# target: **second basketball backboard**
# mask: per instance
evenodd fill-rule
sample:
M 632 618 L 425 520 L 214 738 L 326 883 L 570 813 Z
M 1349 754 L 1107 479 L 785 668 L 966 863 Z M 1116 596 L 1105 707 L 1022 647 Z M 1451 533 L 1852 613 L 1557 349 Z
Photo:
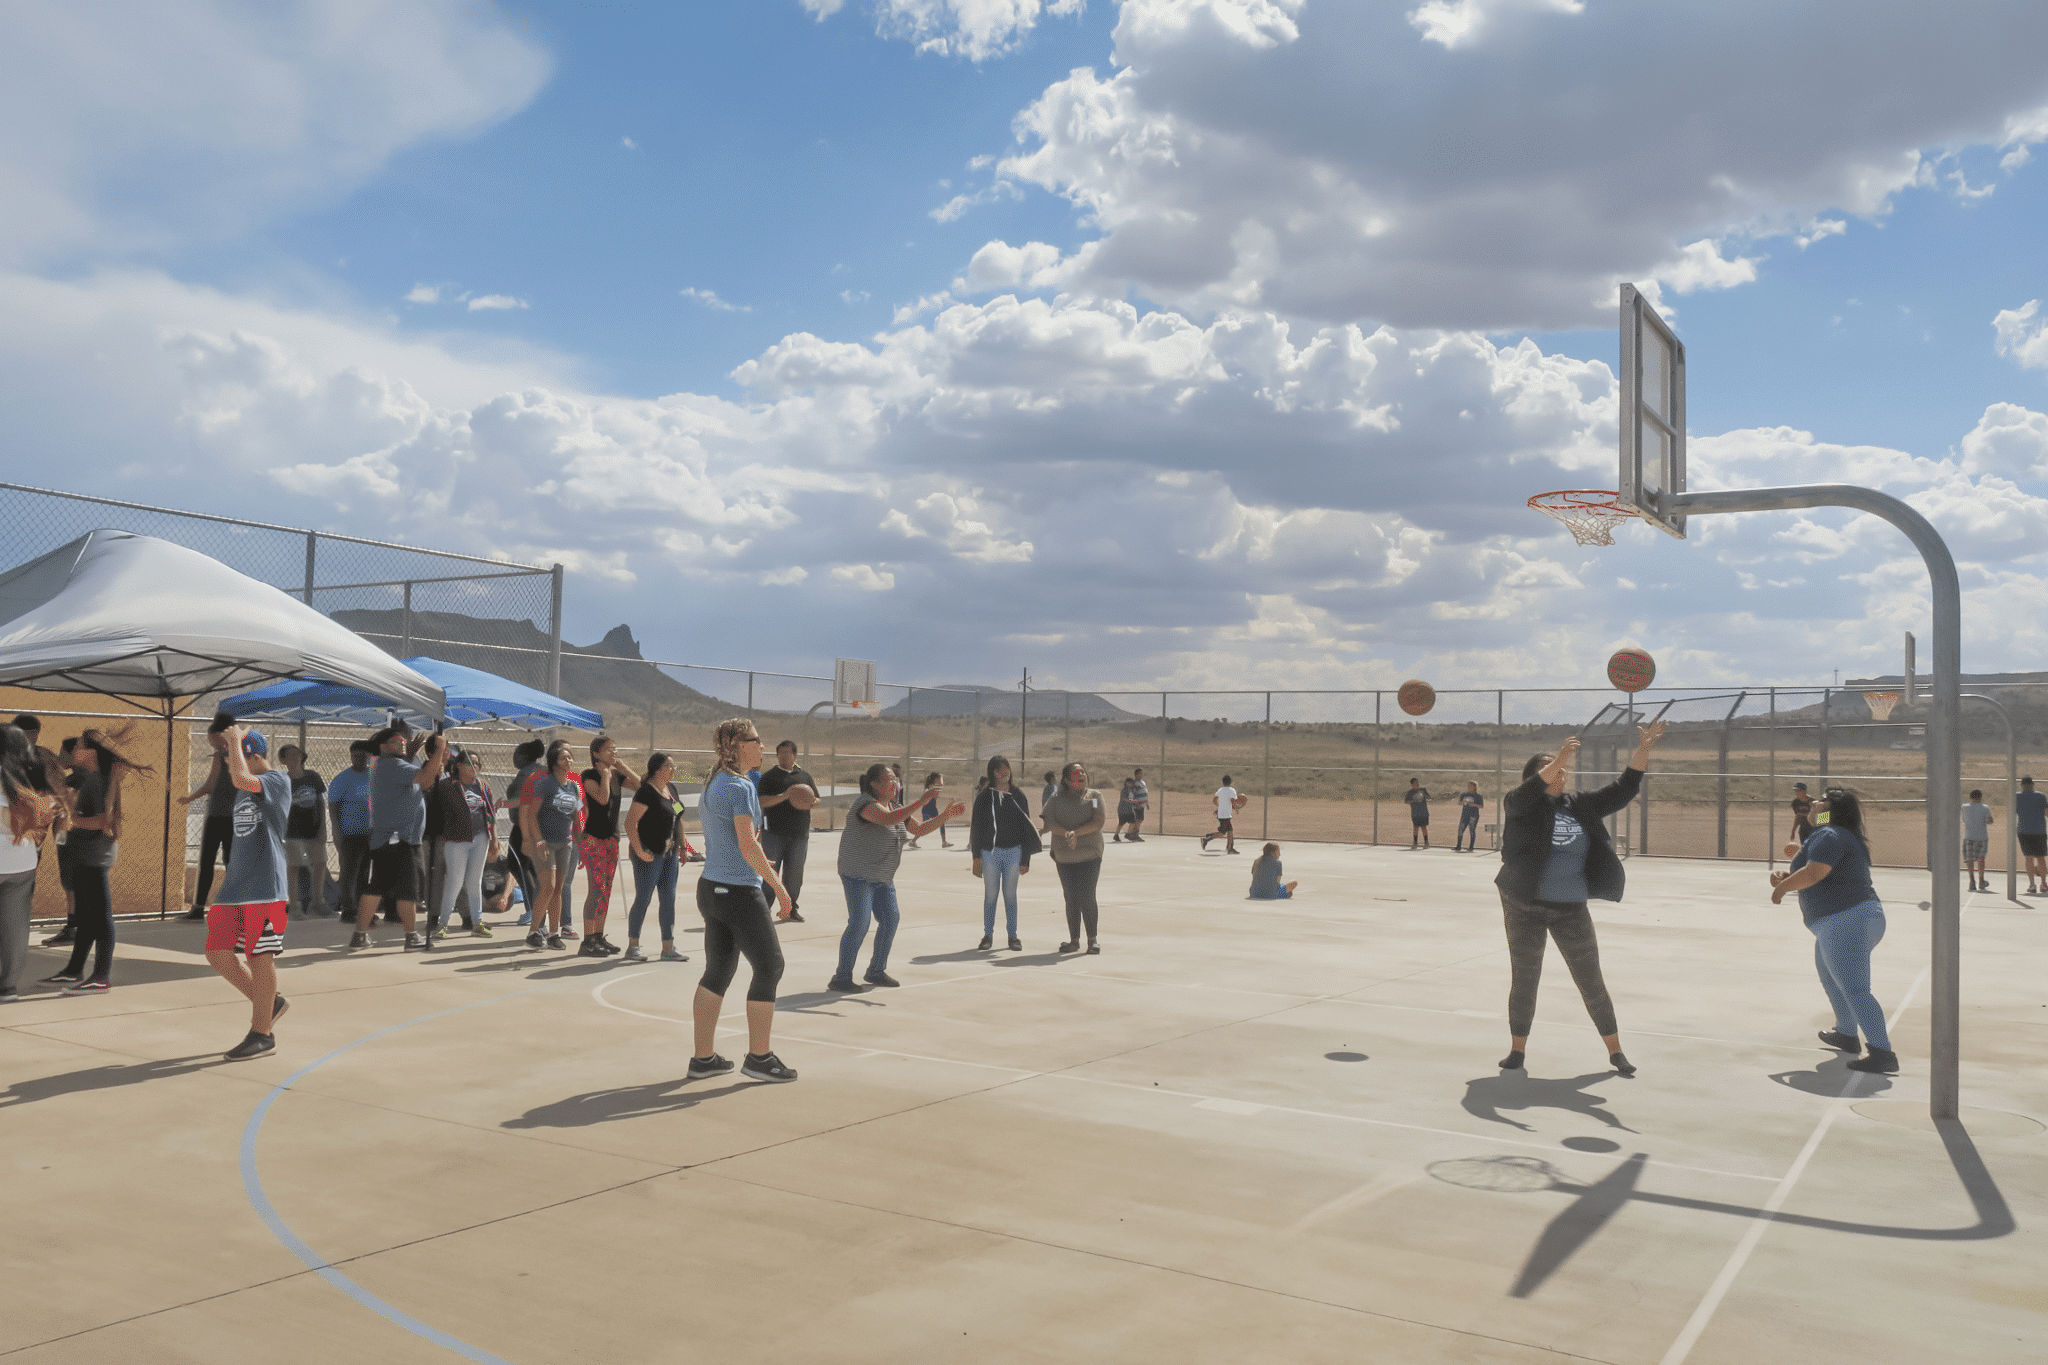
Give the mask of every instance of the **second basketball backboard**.
M 1686 491 L 1685 348 L 1659 316 L 1650 301 L 1630 283 L 1620 285 L 1620 463 L 1618 501 L 1636 510 L 1642 519 L 1677 538 L 1685 537 L 1685 516 L 1666 505 L 1669 495 Z

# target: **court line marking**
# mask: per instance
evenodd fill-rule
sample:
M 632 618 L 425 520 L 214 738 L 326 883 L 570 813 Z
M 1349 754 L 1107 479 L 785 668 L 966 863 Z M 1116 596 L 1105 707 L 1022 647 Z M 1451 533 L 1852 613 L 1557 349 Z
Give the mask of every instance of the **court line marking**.
M 1004 1072 L 1022 1080 L 1042 1079 L 1061 1080 L 1131 1091 L 1139 1094 L 1172 1096 L 1194 1102 L 1215 1101 L 1226 1104 L 1258 1103 L 1262 1111 L 1425 1133 L 1492 1145 L 1509 1145 L 1556 1154 L 1556 1143 L 1540 1143 L 1356 1115 L 1341 1114 L 1265 1102 L 1251 1102 L 1162 1087 L 1080 1075 L 1067 1070 L 1048 1071 L 907 1052 L 891 1049 L 794 1035 L 784 1032 L 780 1036 L 788 1041 L 852 1052 L 862 1058 L 884 1056 L 941 1065 Z M 637 1010 L 608 1000 L 603 993 L 610 984 L 631 978 L 618 977 L 592 988 L 591 997 L 604 1007 L 641 1018 L 681 1026 L 692 1026 L 694 1021 Z M 1780 1177 L 1720 1170 L 1651 1158 L 1650 1165 L 1727 1178 L 1770 1181 Z M 722 1027 L 720 1033 L 737 1034 L 745 1032 L 741 1024 Z
M 1789 1198 L 1830 1128 L 1848 1108 L 1863 1073 L 1852 1073 L 1843 1088 L 1822 1113 L 1806 1143 L 1748 1226 L 1697 1306 L 1658 1365 L 1682 1365 L 1708 1326 L 1759 1242 Z M 1887 1023 L 1887 1030 L 1897 1025 L 1932 969 L 1924 966 Z
M 517 996 L 558 988 L 540 985 L 438 1011 L 364 1035 L 308 1063 L 274 1085 L 254 1109 L 243 1131 L 240 1146 L 240 1171 L 246 1194 L 256 1213 L 282 1245 L 317 1274 L 359 1304 L 405 1330 L 481 1365 L 513 1365 L 508 1361 L 411 1316 L 347 1276 L 300 1238 L 277 1212 L 261 1181 L 256 1153 L 257 1139 L 263 1124 L 277 1100 L 297 1082 L 329 1062 L 365 1044 L 422 1023 Z

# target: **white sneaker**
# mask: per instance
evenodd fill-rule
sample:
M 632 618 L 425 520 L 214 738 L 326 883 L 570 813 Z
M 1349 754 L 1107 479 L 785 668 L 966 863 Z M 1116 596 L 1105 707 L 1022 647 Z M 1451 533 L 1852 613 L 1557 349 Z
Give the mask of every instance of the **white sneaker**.
M 638 944 L 632 944 L 625 948 L 621 956 L 621 961 L 632 962 L 638 962 L 648 960 L 646 955 Z

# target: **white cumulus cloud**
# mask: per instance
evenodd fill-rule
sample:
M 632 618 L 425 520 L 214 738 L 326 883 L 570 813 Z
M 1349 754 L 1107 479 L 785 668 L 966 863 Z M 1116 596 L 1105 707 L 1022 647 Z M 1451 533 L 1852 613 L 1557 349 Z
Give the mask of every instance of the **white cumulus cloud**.
M 492 294 L 468 298 L 467 311 L 501 311 L 527 309 L 530 305 L 524 300 L 509 295 Z
M 2048 320 L 2037 320 L 2039 302 L 2036 298 L 2018 308 L 2002 310 L 1993 318 L 1997 353 L 2011 358 L 2023 368 L 2048 369 Z

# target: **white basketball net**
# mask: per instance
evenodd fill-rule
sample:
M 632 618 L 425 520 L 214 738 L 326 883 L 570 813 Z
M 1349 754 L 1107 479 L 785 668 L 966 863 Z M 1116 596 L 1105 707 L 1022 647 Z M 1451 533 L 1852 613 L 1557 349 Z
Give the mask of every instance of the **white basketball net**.
M 1863 696 L 1875 721 L 1882 722 L 1886 721 L 1902 697 L 1902 693 L 1892 692 L 1865 692 Z
M 1620 504 L 1615 493 L 1607 490 L 1565 490 L 1533 496 L 1528 500 L 1528 505 L 1564 524 L 1580 545 L 1611 546 L 1613 528 L 1637 515 L 1633 510 Z

